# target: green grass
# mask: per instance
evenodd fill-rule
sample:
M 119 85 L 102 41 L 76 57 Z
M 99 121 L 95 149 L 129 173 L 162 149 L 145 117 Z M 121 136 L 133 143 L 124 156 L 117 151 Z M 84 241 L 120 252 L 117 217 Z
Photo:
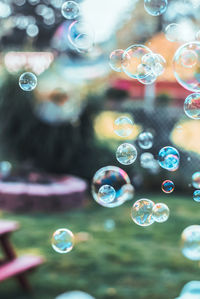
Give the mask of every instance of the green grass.
M 18 214 L 4 213 L 2 217 L 19 221 L 22 228 L 11 237 L 18 254 L 29 253 L 42 254 L 46 259 L 46 263 L 29 276 L 35 291 L 32 296 L 23 294 L 15 280 L 11 279 L 0 285 L 0 298 L 5 299 L 9 298 L 18 299 L 30 298 L 43 299 L 51 299 L 64 292 L 71 290 L 84 290 L 98 299 L 112 298 L 117 299 L 172 299 L 178 296 L 183 285 L 190 280 L 199 280 L 200 270 L 197 263 L 188 260 L 182 256 L 180 248 L 180 234 L 187 225 L 200 224 L 200 206 L 190 198 L 186 198 L 172 195 L 152 195 L 147 197 L 157 202 L 164 202 L 168 204 L 172 215 L 166 223 L 153 225 L 145 228 L 135 225 L 130 217 L 131 202 L 127 202 L 124 206 L 112 209 L 103 208 L 94 203 L 92 199 L 87 207 L 61 214 Z M 50 243 L 50 238 L 55 229 L 65 227 L 76 233 L 81 232 L 87 232 L 90 236 L 87 242 L 78 243 L 70 253 L 64 255 L 54 252 Z M 105 219 L 112 219 L 117 223 L 114 232 L 107 232 L 104 228 Z

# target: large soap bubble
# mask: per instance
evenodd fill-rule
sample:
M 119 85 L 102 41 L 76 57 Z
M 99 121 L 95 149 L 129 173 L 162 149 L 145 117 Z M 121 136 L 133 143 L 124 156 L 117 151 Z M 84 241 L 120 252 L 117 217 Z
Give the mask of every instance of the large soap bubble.
M 168 0 L 144 0 L 144 7 L 147 13 L 153 16 L 158 16 L 162 14 L 166 11 L 168 4 Z
M 181 237 L 182 243 L 182 252 L 185 257 L 191 260 L 196 261 L 200 260 L 200 225 L 194 225 L 187 227 L 182 233 Z
M 64 228 L 62 228 L 55 231 L 52 237 L 52 246 L 55 251 L 59 253 L 67 253 L 71 251 L 74 245 L 74 237 L 73 233 L 69 230 Z
M 192 93 L 186 98 L 184 104 L 184 108 L 185 114 L 189 117 L 193 119 L 200 119 L 200 93 Z
M 130 195 L 129 192 L 127 196 L 125 185 L 130 184 L 130 180 L 126 172 L 120 168 L 115 166 L 107 166 L 98 170 L 95 174 L 92 181 L 92 193 L 94 200 L 104 207 L 107 207 L 111 208 L 116 207 L 121 205 L 127 200 Z M 112 202 L 104 203 L 106 202 L 99 201 L 99 197 L 98 195 L 99 189 L 104 185 L 108 185 L 113 187 L 115 191 L 115 197 L 113 201 Z
M 139 44 L 134 44 L 129 47 L 124 51 L 123 55 L 122 68 L 125 73 L 130 77 L 136 79 L 141 79 L 145 78 L 148 74 L 148 72 L 144 71 L 144 68 L 140 66 L 142 63 L 142 57 L 147 54 L 150 53 L 152 53 L 150 49 L 147 47 L 143 45 Z
M 141 199 L 137 201 L 136 201 L 133 206 L 132 208 L 131 215 L 132 219 L 137 225 L 144 226 L 148 226 L 154 223 L 154 219 L 152 216 L 152 211 L 154 206 L 154 202 L 148 199 Z
M 178 169 L 180 161 L 180 157 L 179 153 L 175 148 L 170 146 L 165 146 L 167 147 L 163 147 L 159 152 L 158 157 L 158 161 L 161 167 L 169 171 L 175 171 Z
M 200 91 L 200 42 L 195 41 L 197 42 L 190 42 L 183 45 L 177 50 L 174 56 L 173 63 L 174 69 L 174 73 L 177 80 L 184 88 L 191 91 L 196 92 Z

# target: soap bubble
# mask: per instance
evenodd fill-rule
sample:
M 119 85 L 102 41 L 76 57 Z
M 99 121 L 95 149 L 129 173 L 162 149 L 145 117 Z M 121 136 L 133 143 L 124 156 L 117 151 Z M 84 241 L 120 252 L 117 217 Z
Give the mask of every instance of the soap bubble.
M 191 260 L 196 261 L 200 260 L 200 225 L 191 225 L 193 226 L 189 226 L 183 230 L 181 237 L 182 243 L 182 254 L 187 258 Z
M 110 55 L 110 57 L 109 64 L 112 69 L 117 72 L 121 72 L 122 70 L 122 66 L 123 56 L 124 50 L 120 49 L 116 49 L 118 50 L 114 50 Z
M 156 77 L 161 75 L 164 71 L 166 63 L 166 61 L 162 55 L 153 53 L 147 53 L 149 54 L 145 54 L 142 58 L 142 63 L 148 67 L 151 71 L 149 74 L 150 76 L 150 73 Z
M 181 26 L 179 24 L 175 23 L 172 23 L 168 25 L 165 29 L 165 35 L 166 39 L 172 42 L 176 42 L 180 41 L 181 35 Z
M 174 183 L 170 180 L 165 180 L 164 182 L 163 180 L 161 187 L 163 192 L 166 193 L 171 193 L 173 192 L 175 187 Z
M 148 226 L 154 223 L 154 220 L 152 216 L 152 210 L 154 206 L 154 202 L 148 199 L 140 199 L 135 202 L 132 208 L 131 215 L 132 219 L 137 225 L 144 226 Z
M 167 205 L 163 203 L 159 203 L 155 204 L 152 210 L 152 214 L 153 218 L 156 222 L 162 223 L 166 221 L 169 217 L 169 213 L 170 213 L 169 209 Z
M 146 73 L 144 74 L 139 67 L 140 64 L 142 64 L 142 57 L 146 54 L 151 53 L 151 50 L 147 47 L 143 45 L 138 44 L 134 44 L 129 47 L 124 51 L 123 55 L 122 68 L 126 75 L 127 75 L 132 78 L 137 79 L 141 79 L 146 77 L 147 75 Z
M 133 124 L 132 120 L 125 116 L 120 116 L 122 117 L 118 117 L 114 122 L 114 131 L 118 136 L 122 137 L 126 137 L 130 136 L 133 130 Z
M 194 188 L 199 189 L 200 189 L 200 172 L 195 172 L 192 176 L 192 184 Z
M 194 201 L 199 202 L 200 202 L 200 190 L 195 190 L 193 194 L 193 197 Z
M 78 3 L 77 3 L 73 1 L 67 1 L 63 3 L 61 10 L 61 12 L 64 18 L 69 19 L 74 19 L 78 16 L 80 11 L 80 7 L 79 7 Z
M 108 232 L 110 232 L 114 230 L 115 228 L 115 221 L 112 219 L 107 219 L 106 221 L 105 219 L 104 225 L 104 229 Z
M 71 251 L 74 245 L 74 237 L 73 233 L 70 230 L 63 228 L 56 230 L 53 235 L 51 240 L 52 246 L 55 251 L 59 253 L 67 253 Z
M 144 153 L 142 153 L 140 157 L 140 161 L 141 167 L 146 168 L 151 168 L 154 162 L 154 157 L 152 153 L 146 152 Z
M 75 21 L 70 24 L 68 32 L 68 39 L 70 43 L 74 46 L 76 50 L 83 53 L 88 51 L 93 47 L 94 43 L 94 33 L 91 26 L 88 24 L 82 21 L 75 20 Z
M 113 187 L 109 185 L 104 185 L 102 186 L 101 186 L 98 192 L 98 197 L 100 202 L 101 201 L 104 203 L 109 203 L 113 201 L 115 197 L 116 193 Z
M 158 16 L 162 14 L 166 11 L 168 5 L 168 1 L 166 0 L 144 0 L 144 7 L 147 13 L 153 16 Z
M 190 94 L 185 100 L 184 104 L 184 108 L 185 114 L 189 117 L 193 119 L 200 119 L 200 93 L 192 93 L 194 94 Z
M 143 149 L 150 149 L 153 145 L 153 136 L 151 132 L 143 132 L 139 134 L 138 138 L 138 142 L 139 146 Z
M 116 153 L 116 157 L 119 163 L 123 164 L 124 165 L 128 165 L 133 164 L 137 157 L 137 149 L 132 144 L 126 143 L 122 143 L 117 149 Z
M 60 295 L 55 298 L 56 299 L 95 299 L 94 297 L 84 292 L 80 291 L 71 291 Z
M 37 85 L 37 78 L 34 74 L 29 72 L 26 72 L 22 74 L 19 79 L 19 85 L 22 90 L 27 91 L 32 91 Z
M 156 80 L 157 78 L 155 74 L 151 73 L 149 74 L 144 78 L 138 78 L 138 81 L 143 84 L 148 85 L 153 84 Z
M 199 92 L 200 90 L 200 42 L 190 42 L 181 46 L 175 53 L 173 61 L 174 73 L 177 80 L 185 89 L 195 92 Z
M 158 161 L 161 167 L 169 171 L 175 171 L 178 169 L 180 161 L 180 157 L 179 153 L 175 148 L 170 146 L 165 146 L 167 147 L 163 147 L 159 152 L 158 157 Z
M 119 206 L 123 204 L 127 199 L 127 195 L 123 188 L 126 184 L 130 184 L 130 180 L 126 172 L 120 168 L 115 166 L 107 166 L 98 170 L 95 174 L 92 181 L 92 195 L 95 201 L 101 205 L 105 207 L 109 207 L 111 208 Z M 115 197 L 113 201 L 108 203 L 101 202 L 99 201 L 98 192 L 102 185 L 109 185 L 113 187 L 115 191 Z

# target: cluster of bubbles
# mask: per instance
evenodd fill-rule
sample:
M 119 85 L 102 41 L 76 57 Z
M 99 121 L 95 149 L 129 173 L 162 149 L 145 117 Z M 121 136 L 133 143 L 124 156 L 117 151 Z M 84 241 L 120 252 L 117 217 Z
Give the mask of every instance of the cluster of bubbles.
M 155 222 L 161 223 L 166 221 L 169 217 L 169 209 L 167 205 L 163 203 L 158 203 L 156 204 L 152 201 L 148 199 L 142 199 L 138 200 L 134 203 L 131 211 L 131 215 L 132 219 L 137 225 L 142 226 L 149 226 Z
M 158 76 L 160 76 L 164 71 L 166 62 L 164 58 L 160 54 L 156 54 L 151 51 L 147 46 L 140 44 L 134 44 L 129 47 L 125 50 L 119 49 L 113 51 L 110 55 L 109 65 L 114 71 L 119 72 L 123 72 L 131 78 L 136 79 L 140 82 L 144 84 L 151 84 L 155 82 Z
M 24 91 L 30 91 L 34 90 L 37 85 L 37 79 L 36 75 L 30 72 L 26 72 L 22 74 L 19 79 L 19 84 L 20 88 Z
M 70 252 L 73 248 L 74 244 L 74 237 L 73 233 L 69 230 L 65 228 L 59 228 L 61 229 L 57 229 L 53 234 L 51 241 L 52 247 L 56 252 L 61 253 L 66 253 Z

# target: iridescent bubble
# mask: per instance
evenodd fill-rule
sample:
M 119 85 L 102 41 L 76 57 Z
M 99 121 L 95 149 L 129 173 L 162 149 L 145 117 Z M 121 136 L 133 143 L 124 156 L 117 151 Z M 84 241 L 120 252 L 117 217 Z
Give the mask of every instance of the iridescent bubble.
M 22 74 L 19 79 L 19 85 L 22 90 L 27 91 L 32 91 L 37 85 L 37 78 L 34 74 L 29 72 L 26 72 Z
M 200 189 L 200 172 L 195 172 L 192 176 L 192 184 L 194 188 L 199 189 Z
M 180 157 L 179 153 L 175 148 L 170 146 L 165 146 L 167 147 L 163 147 L 159 152 L 158 157 L 158 161 L 161 167 L 169 171 L 175 171 L 178 169 L 180 161 Z
M 113 201 L 115 197 L 116 193 L 114 188 L 112 186 L 108 185 L 105 185 L 101 186 L 98 192 L 98 197 L 99 201 L 103 202 L 104 203 L 109 203 Z
M 74 237 L 73 233 L 69 230 L 64 228 L 62 228 L 55 231 L 52 237 L 51 243 L 54 250 L 59 253 L 67 253 L 71 251 L 74 245 Z
M 132 219 L 137 225 L 144 226 L 148 226 L 154 223 L 154 219 L 152 216 L 152 210 L 154 206 L 154 202 L 148 199 L 141 199 L 137 201 L 136 201 L 133 206 L 131 211 L 131 215 Z
M 193 197 L 194 201 L 199 202 L 200 202 L 200 190 L 195 190 L 193 194 Z
M 168 5 L 168 1 L 166 0 L 144 0 L 144 7 L 147 13 L 153 16 L 158 16 L 162 14 L 166 11 Z
M 188 226 L 182 233 L 181 237 L 182 243 L 182 254 L 187 258 L 191 260 L 196 261 L 200 260 L 200 225 L 191 225 L 193 226 Z
M 128 165 L 133 164 L 137 157 L 137 149 L 132 144 L 126 143 L 122 143 L 117 149 L 116 153 L 116 157 L 119 163 L 123 164 L 124 165 Z
M 92 181 L 92 195 L 95 201 L 101 205 L 105 207 L 109 207 L 111 208 L 119 206 L 123 204 L 127 199 L 127 195 L 123 188 L 126 184 L 130 184 L 130 180 L 126 172 L 120 168 L 115 166 L 107 166 L 98 170 L 95 174 Z M 115 192 L 115 197 L 113 201 L 108 203 L 102 202 L 99 201 L 98 192 L 102 185 L 109 185 L 113 187 L 116 193 Z
M 137 79 L 141 79 L 146 77 L 148 75 L 143 73 L 140 73 L 140 70 L 139 65 L 142 64 L 142 58 L 145 54 L 152 53 L 150 49 L 147 47 L 143 45 L 138 44 L 134 44 L 129 47 L 124 51 L 123 56 L 122 68 L 126 75 L 127 75 L 132 78 Z
M 152 153 L 146 152 L 144 153 L 142 153 L 140 157 L 140 161 L 141 167 L 146 168 L 151 168 L 153 166 L 154 162 L 154 157 Z
M 180 41 L 181 31 L 181 26 L 179 24 L 175 23 L 172 23 L 168 25 L 165 29 L 165 35 L 166 39 L 172 42 L 176 42 Z
M 80 7 L 79 7 L 78 3 L 77 3 L 73 1 L 67 1 L 63 3 L 61 10 L 61 12 L 64 18 L 69 19 L 74 19 L 78 16 L 80 11 Z
M 171 193 L 173 192 L 175 187 L 174 183 L 170 180 L 166 180 L 162 182 L 161 188 L 164 193 Z
M 138 138 L 138 142 L 139 146 L 143 149 L 150 149 L 153 145 L 153 136 L 151 132 L 143 132 L 139 134 Z
M 162 203 L 159 203 L 155 204 L 152 210 L 152 216 L 155 221 L 161 223 L 166 222 L 169 217 L 170 212 L 168 206 L 166 204 Z
M 176 52 L 173 60 L 174 74 L 176 78 L 180 85 L 181 85 L 186 89 L 195 92 L 199 92 L 200 90 L 200 42 L 190 42 L 181 46 Z M 190 52 L 190 55 L 186 54 Z
M 200 119 L 200 93 L 194 93 L 192 94 L 191 94 L 185 99 L 184 104 L 184 111 L 187 116 L 193 119 Z
M 123 56 L 124 50 L 120 49 L 116 49 L 118 50 L 114 50 L 110 55 L 110 57 L 109 64 L 112 69 L 117 72 L 121 72 L 122 70 L 122 66 Z
M 133 123 L 131 119 L 125 116 L 121 116 L 116 119 L 114 123 L 114 131 L 118 136 L 122 137 L 126 137 L 130 136 L 133 130 Z
M 88 51 L 93 47 L 94 43 L 94 33 L 91 26 L 88 24 L 82 21 L 75 20 L 75 21 L 70 24 L 68 32 L 68 39 L 69 41 L 76 50 L 83 53 Z

